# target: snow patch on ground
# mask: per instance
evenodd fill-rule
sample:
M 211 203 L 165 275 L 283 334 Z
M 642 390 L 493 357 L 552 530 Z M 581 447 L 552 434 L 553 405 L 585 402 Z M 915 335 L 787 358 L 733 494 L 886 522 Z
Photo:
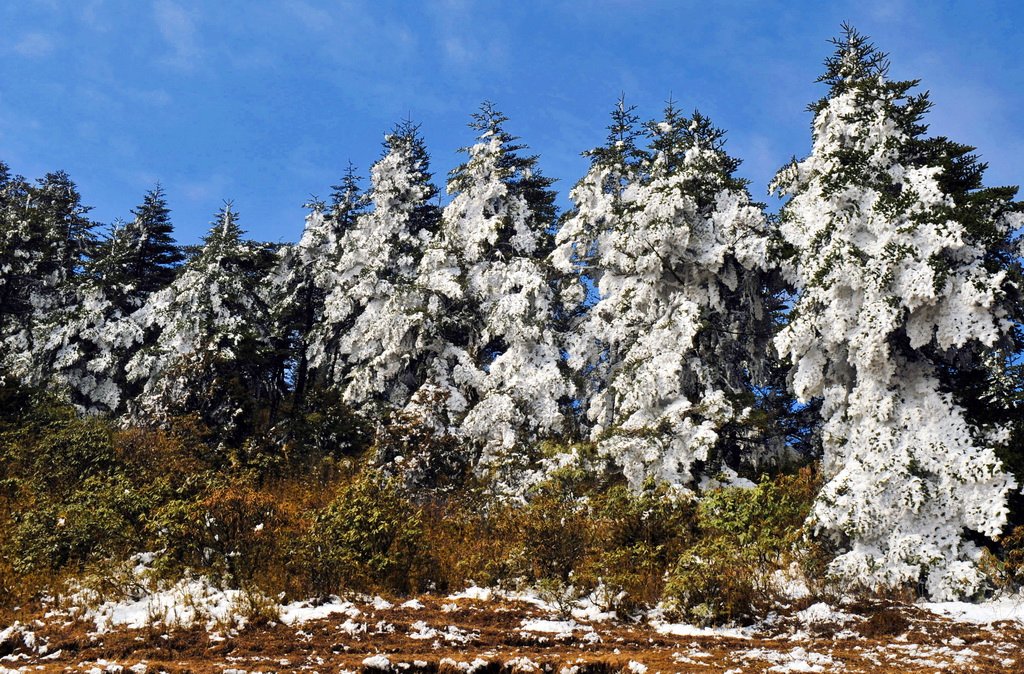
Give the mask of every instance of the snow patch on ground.
M 289 625 L 301 624 L 313 620 L 321 619 L 336 614 L 345 614 L 350 618 L 354 618 L 360 615 L 361 611 L 350 602 L 344 601 L 335 596 L 325 603 L 316 604 L 306 601 L 294 602 L 284 605 L 280 609 L 280 618 L 283 623 Z
M 740 639 L 752 639 L 748 629 L 742 628 L 716 627 L 717 628 L 701 627 L 684 623 L 668 623 L 653 620 L 651 624 L 659 634 L 678 636 L 713 637 L 726 637 Z
M 805 625 L 830 624 L 844 625 L 849 622 L 857 620 L 857 617 L 849 613 L 834 608 L 828 604 L 823 602 L 819 602 L 810 606 L 803 610 L 796 613 L 797 618 Z
M 842 667 L 836 664 L 831 656 L 808 651 L 801 647 L 796 647 L 787 652 L 781 652 L 764 649 L 754 649 L 746 653 L 743 657 L 744 661 L 759 660 L 774 663 L 767 671 L 780 673 L 799 672 L 832 672 Z
M 588 625 L 581 625 L 574 620 L 529 619 L 524 619 L 521 624 L 521 630 L 526 632 L 549 633 L 556 634 L 560 636 L 571 636 L 574 631 L 592 632 L 593 628 Z
M 1024 595 L 1018 595 L 1001 597 L 978 603 L 971 603 L 955 601 L 943 602 L 924 602 L 917 604 L 922 608 L 956 621 L 977 624 L 988 624 L 1006 620 L 1024 623 Z
M 159 624 L 167 626 L 190 626 L 198 622 L 205 624 L 208 629 L 213 629 L 215 625 L 228 623 L 242 628 L 246 621 L 238 610 L 243 594 L 240 590 L 223 590 L 215 587 L 205 577 L 180 581 L 167 588 L 118 601 L 107 601 L 85 611 L 84 617 L 94 623 L 97 631 L 103 633 L 115 627 L 138 628 Z
M 492 597 L 494 593 L 490 588 L 482 588 L 474 585 L 467 588 L 461 592 L 449 595 L 448 599 L 452 600 L 465 599 L 484 601 L 489 601 Z

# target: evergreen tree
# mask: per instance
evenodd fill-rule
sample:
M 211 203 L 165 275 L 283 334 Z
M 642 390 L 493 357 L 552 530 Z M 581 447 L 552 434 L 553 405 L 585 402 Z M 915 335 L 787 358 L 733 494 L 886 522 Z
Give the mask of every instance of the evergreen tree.
M 269 311 L 260 287 L 274 261 L 274 252 L 267 246 L 243 240 L 236 213 L 228 201 L 218 214 L 197 255 L 188 261 L 170 286 L 151 295 L 144 306 L 131 317 L 144 330 L 155 330 L 155 340 L 137 353 L 128 364 L 128 378 L 141 384 L 142 393 L 134 403 L 133 413 L 159 419 L 169 414 L 195 412 L 228 440 L 237 440 L 254 429 L 258 408 L 275 405 L 280 393 L 271 335 Z
M 3 301 L 11 313 L 1 318 L 3 370 L 25 384 L 40 386 L 48 381 L 51 332 L 59 317 L 73 306 L 84 266 L 95 251 L 96 241 L 93 230 L 97 224 L 86 217 L 90 208 L 83 205 L 77 187 L 65 172 L 49 173 L 30 187 L 19 177 L 12 178 L 5 164 L 0 170 L 0 187 L 5 223 L 2 258 L 4 262 Z
M 983 578 L 974 565 L 975 547 L 964 540 L 964 529 L 996 537 L 1007 517 L 1006 498 L 1015 481 L 1004 473 L 993 449 L 996 438 L 977 427 L 946 386 L 959 386 L 960 375 L 942 372 L 960 356 L 995 347 L 1007 339 L 1007 297 L 1016 297 L 1003 253 L 1012 229 L 1019 224 L 1011 191 L 979 192 L 980 170 L 963 148 L 943 139 L 927 140 L 922 119 L 929 106 L 926 94 L 911 94 L 915 81 L 889 81 L 885 56 L 854 30 L 846 27 L 820 80 L 830 87 L 828 95 L 813 105 L 812 154 L 778 172 L 773 187 L 790 198 L 781 213 L 779 232 L 789 253 L 782 265 L 799 291 L 789 323 L 775 340 L 781 354 L 792 363 L 792 385 L 802 401 L 821 397 L 824 487 L 813 511 L 817 525 L 846 548 L 830 566 L 832 574 L 869 587 L 888 587 L 924 581 L 928 593 L 937 599 L 973 594 Z
M 334 187 L 330 211 L 326 212 L 323 204 L 314 204 L 306 220 L 302 236 L 297 244 L 281 249 L 279 265 L 270 280 L 271 303 L 278 336 L 283 338 L 289 367 L 294 368 L 294 391 L 293 402 L 296 410 L 302 407 L 308 385 L 310 341 L 314 328 L 323 323 L 327 296 L 332 289 L 342 254 L 343 237 L 355 226 L 358 219 L 365 211 L 366 201 L 359 188 L 359 179 L 350 163 L 340 185 Z
M 536 156 L 519 154 L 525 147 L 503 129 L 507 118 L 486 102 L 469 125 L 479 133 L 478 142 L 465 150 L 470 159 L 452 171 L 447 189 L 455 196 L 444 210 L 438 239 L 422 261 L 420 283 L 430 290 L 427 312 L 433 352 L 427 389 L 441 392 L 448 426 L 483 451 L 482 465 L 492 465 L 501 453 L 564 430 L 563 403 L 575 392 L 565 372 L 553 326 L 557 298 L 551 283 L 553 273 L 546 260 L 553 247 L 552 227 L 556 217 L 552 180 L 539 173 Z
M 359 216 L 343 238 L 340 256 L 331 275 L 323 320 L 317 324 L 310 342 L 310 361 L 322 384 L 341 390 L 346 400 L 358 406 L 403 406 L 421 381 L 422 346 L 418 338 L 423 299 L 414 283 L 419 262 L 438 225 L 439 210 L 435 202 L 437 194 L 429 168 L 429 157 L 417 125 L 406 120 L 385 137 L 383 156 L 371 168 L 371 185 L 365 200 L 373 206 L 371 212 Z
M 32 312 L 31 294 L 42 276 L 40 269 L 42 250 L 38 235 L 31 229 L 27 210 L 30 202 L 30 185 L 22 176 L 12 175 L 8 166 L 0 161 L 0 376 L 19 375 L 31 369 L 30 319 Z
M 31 212 L 32 222 L 45 246 L 43 273 L 49 285 L 56 287 L 71 280 L 75 275 L 81 272 L 87 260 L 92 257 L 97 242 L 94 230 L 96 223 L 86 217 L 91 208 L 82 204 L 80 193 L 68 174 L 64 170 L 45 174 L 31 191 L 32 208 Z
M 634 489 L 651 477 L 677 484 L 690 483 L 695 462 L 712 462 L 716 472 L 749 456 L 755 442 L 736 447 L 743 434 L 738 431 L 754 402 L 751 393 L 752 378 L 764 377 L 771 316 L 765 301 L 767 232 L 760 204 L 751 203 L 745 182 L 734 175 L 739 163 L 723 150 L 724 134 L 698 113 L 687 119 L 670 102 L 661 121 L 649 124 L 650 150 L 646 160 L 624 163 L 618 139 L 594 156 L 590 173 L 572 193 L 577 203 L 575 220 L 565 224 L 571 233 L 599 226 L 590 246 L 599 297 L 570 340 L 570 365 L 596 379 L 586 408 L 599 448 L 620 467 Z M 578 242 L 567 238 L 561 250 Z M 622 105 L 612 127 L 619 125 Z
M 618 358 L 606 352 L 604 346 L 583 335 L 588 310 L 594 303 L 604 270 L 599 261 L 602 242 L 612 233 L 626 227 L 635 190 L 650 159 L 648 153 L 637 145 L 643 134 L 634 106 L 628 106 L 621 97 L 612 111 L 606 144 L 583 153 L 592 162 L 589 171 L 574 187 L 569 196 L 574 206 L 564 215 L 556 237 L 556 246 L 551 256 L 552 265 L 562 274 L 563 283 L 560 294 L 563 304 L 573 318 L 564 333 L 564 347 L 570 355 L 569 365 L 576 375 L 582 413 L 586 416 L 591 402 L 607 387 L 610 366 Z
M 131 245 L 135 248 L 127 255 L 114 253 L 114 259 L 123 259 L 126 264 L 120 269 L 105 269 L 107 285 L 119 282 L 135 288 L 135 295 L 129 301 L 138 303 L 148 295 L 164 288 L 172 282 L 184 257 L 172 238 L 173 228 L 163 189 L 158 183 L 154 188 L 145 194 L 142 204 L 132 211 L 134 218 L 123 226 L 118 243 Z

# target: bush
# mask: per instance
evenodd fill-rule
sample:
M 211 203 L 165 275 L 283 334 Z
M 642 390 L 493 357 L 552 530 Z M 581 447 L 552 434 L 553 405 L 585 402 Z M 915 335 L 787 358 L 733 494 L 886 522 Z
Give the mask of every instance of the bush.
M 680 556 L 666 586 L 665 599 L 671 613 L 700 624 L 715 624 L 749 620 L 776 601 L 775 572 L 789 567 L 790 562 L 816 558 L 814 547 L 805 542 L 803 526 L 817 490 L 817 482 L 810 471 L 804 470 L 799 475 L 765 479 L 753 489 L 728 488 L 710 491 L 703 496 L 696 511 L 701 540 Z
M 696 530 L 696 511 L 694 499 L 671 491 L 667 486 L 648 482 L 638 495 L 621 484 L 592 497 L 589 516 L 591 547 L 581 575 L 590 586 L 602 585 L 609 608 L 631 610 L 655 604 L 662 595 L 666 573 L 694 539 Z
M 69 565 L 80 567 L 89 562 L 127 555 L 142 545 L 142 521 L 150 505 L 121 474 L 108 477 L 89 477 L 68 497 L 60 500 L 45 496 L 31 508 L 24 510 L 17 519 L 10 544 L 13 555 L 13 568 L 21 574 L 42 570 L 58 570 Z
M 402 593 L 420 588 L 426 577 L 429 564 L 421 511 L 403 497 L 394 483 L 380 479 L 378 475 L 364 473 L 342 488 L 335 499 L 325 508 L 316 513 L 311 526 L 299 544 L 294 570 L 305 575 L 312 590 L 322 594 L 334 594 L 344 589 L 366 591 L 385 589 Z

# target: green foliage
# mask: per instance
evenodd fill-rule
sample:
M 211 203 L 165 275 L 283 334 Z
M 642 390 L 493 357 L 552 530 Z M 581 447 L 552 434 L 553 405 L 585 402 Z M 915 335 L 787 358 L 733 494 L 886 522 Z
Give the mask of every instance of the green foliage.
M 803 539 L 803 526 L 817 490 L 817 482 L 807 469 L 796 476 L 784 476 L 771 480 L 765 479 L 754 489 L 729 488 L 711 491 L 702 498 L 697 509 L 700 539 L 680 556 L 665 588 L 665 596 L 672 612 L 681 618 L 699 624 L 716 624 L 751 620 L 775 599 L 774 573 L 789 566 L 792 561 L 813 561 L 815 547 Z
M 695 501 L 692 497 L 674 493 L 667 487 L 649 481 L 638 495 L 623 486 L 615 486 L 593 497 L 589 515 L 591 550 L 579 576 L 590 585 L 603 584 L 611 608 L 632 609 L 656 603 L 661 596 L 666 572 L 696 535 Z
M 342 401 L 340 394 L 332 389 L 319 388 L 310 391 L 303 402 L 303 406 L 288 423 L 288 439 L 286 446 L 290 463 L 295 466 L 306 466 L 309 462 L 328 457 L 356 456 L 362 454 L 371 444 L 373 437 L 369 421 Z
M 405 499 L 393 483 L 380 480 L 375 474 L 363 474 L 341 488 L 336 497 L 327 507 L 316 513 L 311 527 L 300 542 L 294 570 L 308 574 L 311 587 L 319 593 L 328 594 L 344 590 L 369 590 L 383 587 L 403 592 L 418 588 L 427 562 L 426 549 L 421 512 Z
M 56 571 L 71 564 L 80 569 L 87 562 L 128 555 L 142 543 L 140 523 L 150 504 L 121 474 L 107 477 L 91 476 L 64 499 L 45 498 L 21 515 L 14 528 L 8 549 L 15 570 L 22 573 L 44 570 Z

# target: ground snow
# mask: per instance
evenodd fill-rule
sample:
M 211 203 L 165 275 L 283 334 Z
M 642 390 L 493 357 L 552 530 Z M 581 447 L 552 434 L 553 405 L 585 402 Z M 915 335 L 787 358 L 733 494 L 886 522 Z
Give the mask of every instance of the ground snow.
M 736 628 L 720 627 L 714 628 L 697 626 L 685 623 L 667 623 L 654 620 L 651 624 L 659 634 L 678 636 L 719 637 L 726 637 L 740 639 L 752 639 L 748 628 Z
M 350 618 L 354 618 L 360 615 L 361 611 L 350 602 L 341 600 L 337 597 L 332 597 L 327 603 L 315 604 L 307 601 L 293 602 L 280 607 L 280 618 L 282 623 L 289 625 L 301 624 L 313 620 L 325 618 L 331 615 L 341 613 L 346 615 Z
M 997 598 L 978 603 L 970 603 L 957 601 L 939 602 L 923 602 L 918 605 L 934 613 L 947 617 L 955 621 L 976 624 L 989 624 L 994 622 L 1006 620 L 1024 623 L 1024 594 Z

